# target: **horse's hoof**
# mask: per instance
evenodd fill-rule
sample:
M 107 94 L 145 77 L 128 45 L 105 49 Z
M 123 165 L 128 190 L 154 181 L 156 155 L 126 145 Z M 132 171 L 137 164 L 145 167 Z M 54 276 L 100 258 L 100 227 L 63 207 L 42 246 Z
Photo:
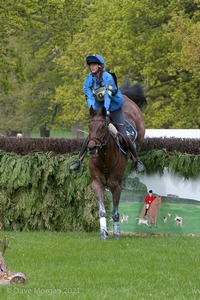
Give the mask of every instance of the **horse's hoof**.
M 114 233 L 113 236 L 115 238 L 120 238 L 121 234 L 120 236 L 120 233 Z
M 108 238 L 108 232 L 105 230 L 101 230 L 100 232 L 100 236 L 101 240 L 107 240 Z

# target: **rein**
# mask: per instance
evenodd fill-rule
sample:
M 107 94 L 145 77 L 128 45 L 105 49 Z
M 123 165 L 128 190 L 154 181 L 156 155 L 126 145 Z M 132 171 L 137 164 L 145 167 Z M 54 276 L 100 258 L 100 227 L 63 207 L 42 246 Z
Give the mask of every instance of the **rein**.
M 106 125 L 107 130 L 106 133 L 101 137 L 91 137 L 89 136 L 88 142 L 92 141 L 96 142 L 95 143 L 96 152 L 92 154 L 94 154 L 97 155 L 98 151 L 98 149 L 101 149 L 108 144 L 109 138 L 112 138 L 113 140 L 113 137 L 110 131 L 109 130 L 107 122 L 105 123 Z M 113 166 L 109 167 L 105 165 L 102 165 L 103 169 L 103 170 L 106 174 L 107 172 L 113 170 L 118 164 L 120 160 L 120 150 L 118 147 L 118 152 L 117 159 L 114 164 Z M 92 122 L 99 122 L 99 120 L 92 120 Z M 105 152 L 104 155 L 106 154 Z
M 96 146 L 96 147 L 101 149 L 104 146 L 106 146 L 109 139 L 110 133 L 109 131 L 107 122 L 105 121 L 106 126 L 107 130 L 107 132 L 101 137 L 90 137 L 90 136 L 89 134 L 88 142 L 93 141 L 95 142 Z M 99 120 L 93 120 L 90 122 L 99 122 Z

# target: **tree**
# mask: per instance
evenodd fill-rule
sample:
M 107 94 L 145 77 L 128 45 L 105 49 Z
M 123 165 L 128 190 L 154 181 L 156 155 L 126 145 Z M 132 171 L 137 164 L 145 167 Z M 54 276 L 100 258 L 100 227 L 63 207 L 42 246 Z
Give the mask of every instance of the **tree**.
M 99 1 L 75 0 L 48 0 L 40 1 L 36 0 L 18 1 L 9 0 L 0 6 L 0 11 L 2 23 L 1 41 L 2 51 L 0 57 L 1 70 L 0 75 L 1 96 L 0 111 L 4 124 L 30 130 L 34 127 L 46 123 L 50 126 L 69 125 L 78 122 L 85 123 L 88 117 L 86 101 L 82 91 L 84 79 L 89 72 L 84 59 L 88 54 L 99 53 L 104 57 L 107 69 L 117 73 L 119 86 L 127 76 L 134 82 L 139 81 L 144 85 L 148 102 L 147 109 L 143 111 L 147 128 L 199 128 L 199 64 L 199 40 L 195 37 L 199 36 L 199 0 L 173 0 L 169 1 L 145 0 L 136 1 L 128 0 Z
M 8 105 L 10 117 L 9 118 L 10 122 L 6 122 L 8 127 L 14 126 L 23 130 L 30 131 L 34 126 L 46 123 L 53 124 L 54 116 L 58 105 L 52 105 L 51 101 L 54 97 L 55 87 L 62 83 L 62 77 L 57 70 L 57 66 L 54 62 L 55 57 L 61 55 L 57 49 L 57 45 L 61 50 L 70 43 L 73 35 L 80 22 L 80 18 L 82 2 L 78 0 L 74 2 L 70 0 L 63 1 L 55 0 L 47 0 L 39 2 L 37 0 L 24 2 L 20 0 L 16 3 L 10 0 L 9 4 L 16 13 L 17 17 L 22 25 L 26 25 L 23 31 L 16 31 L 17 39 L 15 42 L 15 48 L 18 52 L 18 56 L 21 62 L 21 67 L 23 70 L 24 80 L 23 84 L 15 83 L 15 90 L 10 90 L 7 99 L 11 100 L 8 103 L 13 103 L 12 110 L 10 105 Z M 12 44 L 9 48 L 12 49 Z
M 162 2 L 144 0 L 138 1 L 114 1 L 110 2 L 103 0 L 88 8 L 87 14 L 83 21 L 83 25 L 78 32 L 74 34 L 72 43 L 67 50 L 57 62 L 65 73 L 64 79 L 65 83 L 56 90 L 56 102 L 62 106 L 62 111 L 59 112 L 59 120 L 72 123 L 81 120 L 85 121 L 87 114 L 87 109 L 82 92 L 82 83 L 88 72 L 85 62 L 85 57 L 92 53 L 101 53 L 110 69 L 117 73 L 120 83 L 128 75 L 133 82 L 141 81 L 145 89 L 149 105 L 144 114 L 145 121 L 148 128 L 199 128 L 199 114 L 196 116 L 197 102 L 199 93 L 198 89 L 199 83 L 199 70 L 198 66 L 193 70 L 187 68 L 183 60 L 189 64 L 198 61 L 199 44 L 195 41 L 195 37 L 199 30 L 198 19 L 198 1 L 191 0 Z M 181 16 L 181 11 L 184 22 L 189 31 L 184 32 L 184 26 L 179 36 L 186 36 L 182 40 L 178 40 L 178 35 L 173 26 Z M 187 45 L 195 49 L 196 58 L 192 55 L 185 57 L 186 53 L 191 53 Z M 189 36 L 193 36 L 193 43 L 187 41 Z M 186 111 L 189 112 L 186 118 Z

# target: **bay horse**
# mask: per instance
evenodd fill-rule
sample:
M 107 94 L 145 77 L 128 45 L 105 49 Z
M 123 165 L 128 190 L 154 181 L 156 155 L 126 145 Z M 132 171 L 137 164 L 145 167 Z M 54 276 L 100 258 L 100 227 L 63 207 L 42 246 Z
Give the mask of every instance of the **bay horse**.
M 89 160 L 89 167 L 91 178 L 92 187 L 99 209 L 100 231 L 100 238 L 104 240 L 108 238 L 106 215 L 106 212 L 104 204 L 104 192 L 107 187 L 112 194 L 113 208 L 112 212 L 113 226 L 113 236 L 118 237 L 120 236 L 120 217 L 118 209 L 122 188 L 122 182 L 128 156 L 121 151 L 109 129 L 109 123 L 106 117 L 106 110 L 104 107 L 100 110 L 97 111 L 90 107 L 90 112 L 91 120 L 89 126 L 89 140 L 88 144 Z M 143 104 L 146 100 L 140 89 L 141 96 L 137 91 L 139 86 L 136 86 L 134 90 L 134 86 L 127 89 L 131 97 L 136 91 L 136 96 L 138 96 L 138 105 L 133 102 L 130 97 L 126 95 L 126 90 L 123 94 L 124 100 L 123 110 L 125 115 L 129 122 L 134 125 L 138 133 L 138 138 L 137 143 L 140 144 L 144 138 L 145 130 L 144 122 L 139 107 L 139 100 Z

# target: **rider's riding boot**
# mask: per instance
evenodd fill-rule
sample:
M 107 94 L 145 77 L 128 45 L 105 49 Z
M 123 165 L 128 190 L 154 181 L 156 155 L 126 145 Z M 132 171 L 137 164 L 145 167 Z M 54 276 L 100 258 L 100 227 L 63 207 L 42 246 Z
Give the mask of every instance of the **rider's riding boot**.
M 70 170 L 73 171 L 79 171 L 81 166 L 81 164 L 84 158 L 87 151 L 88 140 L 88 136 L 84 141 L 80 151 L 78 159 L 73 162 L 70 166 Z
M 134 145 L 132 141 L 128 138 L 128 146 L 129 150 L 133 156 L 134 156 L 136 160 L 135 164 L 137 172 L 143 172 L 145 170 L 145 166 L 144 165 L 140 160 L 138 157 L 135 146 Z

